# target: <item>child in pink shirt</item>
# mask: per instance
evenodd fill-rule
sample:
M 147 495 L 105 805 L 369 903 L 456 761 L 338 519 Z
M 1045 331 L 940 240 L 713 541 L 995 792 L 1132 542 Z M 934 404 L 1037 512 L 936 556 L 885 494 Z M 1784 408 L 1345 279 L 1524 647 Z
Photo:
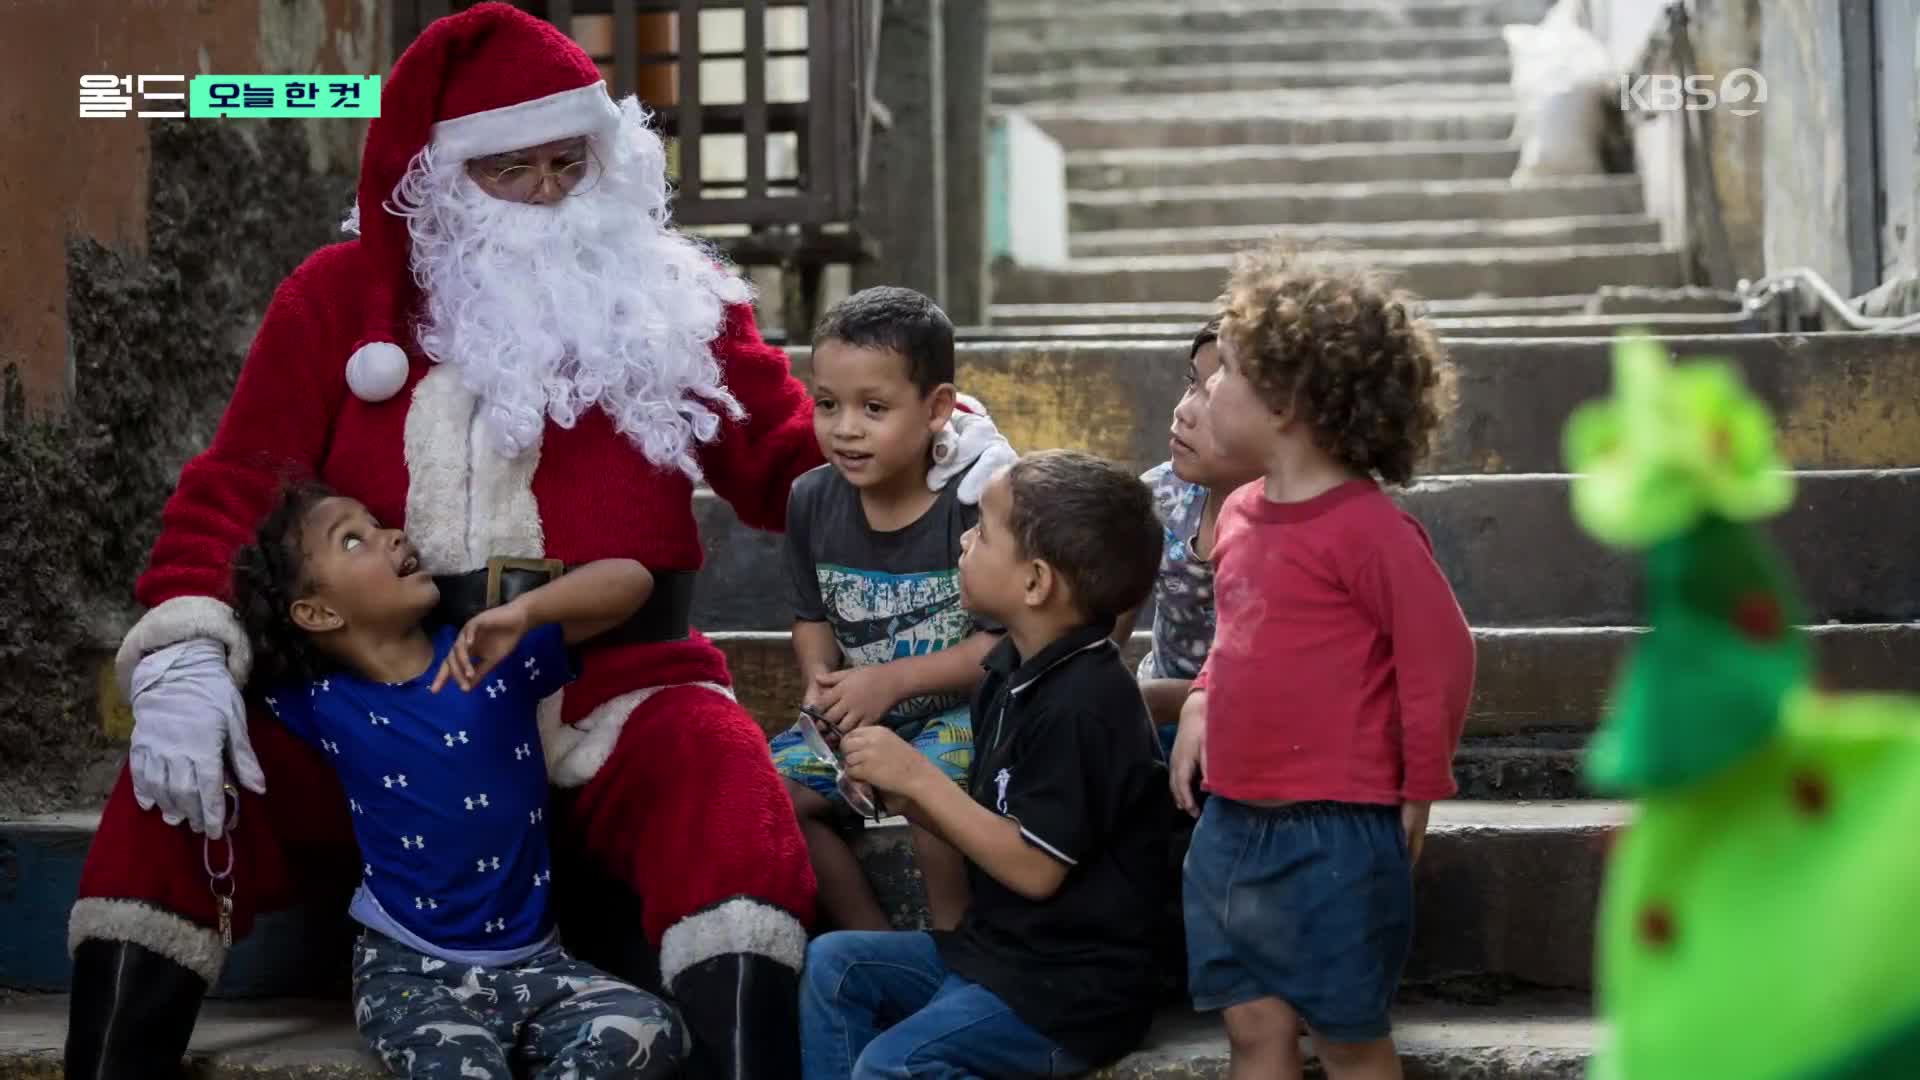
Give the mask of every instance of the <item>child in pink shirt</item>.
M 1431 331 L 1408 313 L 1409 298 L 1356 271 L 1322 271 L 1259 254 L 1242 260 L 1230 280 L 1220 334 L 1221 367 L 1205 384 L 1207 414 L 1223 453 L 1262 464 L 1263 478 L 1230 495 L 1220 513 L 1214 550 L 1217 627 L 1212 648 L 1183 710 L 1170 770 L 1176 801 L 1199 818 L 1186 861 L 1183 886 L 1191 994 L 1197 1009 L 1225 1009 L 1235 1076 L 1301 1076 L 1297 1037 L 1303 1023 L 1333 1080 L 1401 1076 L 1387 1013 L 1412 938 L 1412 871 L 1432 802 L 1455 792 L 1450 763 L 1464 723 L 1474 672 L 1473 639 L 1423 529 L 1378 487 L 1409 482 L 1439 420 L 1447 363 Z M 1197 772 L 1211 796 L 1200 810 L 1193 787 Z

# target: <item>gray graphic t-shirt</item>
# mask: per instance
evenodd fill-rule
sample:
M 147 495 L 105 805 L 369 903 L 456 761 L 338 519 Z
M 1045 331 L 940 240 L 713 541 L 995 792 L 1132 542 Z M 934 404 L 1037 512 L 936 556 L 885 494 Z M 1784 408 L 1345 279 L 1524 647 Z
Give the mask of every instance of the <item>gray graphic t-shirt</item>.
M 977 508 L 958 501 L 959 478 L 949 481 L 926 512 L 912 524 L 892 532 L 875 531 L 868 523 L 856 489 L 825 464 L 796 479 L 789 500 L 786 546 L 795 619 L 829 622 L 849 668 L 923 655 L 956 645 L 980 628 L 960 604 L 958 568 L 961 535 L 977 521 Z M 901 702 L 886 718 L 887 725 L 909 740 L 934 716 L 968 707 L 968 694 L 921 695 Z
M 1168 462 L 1150 469 L 1140 477 L 1152 492 L 1164 529 L 1163 553 L 1153 592 L 1152 647 L 1139 665 L 1138 678 L 1189 679 L 1196 677 L 1209 651 L 1215 630 L 1214 573 L 1212 564 L 1196 556 L 1192 546 L 1199 529 L 1208 489 L 1179 479 Z

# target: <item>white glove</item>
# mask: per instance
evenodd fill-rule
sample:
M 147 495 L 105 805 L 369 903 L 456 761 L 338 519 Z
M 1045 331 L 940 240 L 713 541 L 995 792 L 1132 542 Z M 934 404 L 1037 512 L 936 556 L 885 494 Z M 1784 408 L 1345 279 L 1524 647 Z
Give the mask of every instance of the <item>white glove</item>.
M 137 803 L 144 810 L 158 809 L 169 826 L 186 821 L 194 831 L 218 838 L 225 828 L 224 750 L 231 746 L 235 777 L 250 790 L 265 793 L 265 777 L 248 739 L 245 703 L 226 663 L 225 647 L 213 638 L 195 638 L 160 649 L 143 657 L 134 669 L 128 698 L 135 718 L 129 757 L 131 780 Z
M 977 411 L 967 413 L 957 409 L 950 416 L 947 427 L 936 436 L 933 453 L 934 463 L 926 475 L 929 490 L 940 491 L 956 476 L 965 473 L 957 492 L 958 501 L 968 505 L 976 505 L 984 488 L 1000 469 L 1018 460 L 1018 454 L 997 428 L 976 399 L 961 394 L 960 400 Z

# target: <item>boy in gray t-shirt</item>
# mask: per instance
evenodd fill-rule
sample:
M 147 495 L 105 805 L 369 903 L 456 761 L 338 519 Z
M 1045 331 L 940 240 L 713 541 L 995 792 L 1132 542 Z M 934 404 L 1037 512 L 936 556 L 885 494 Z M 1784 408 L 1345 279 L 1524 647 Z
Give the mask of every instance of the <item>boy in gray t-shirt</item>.
M 969 696 L 984 674 L 980 664 L 998 638 L 971 620 L 961 605 L 957 570 L 961 535 L 977 521 L 977 488 L 997 464 L 985 458 L 934 492 L 928 482 L 937 440 L 967 417 L 955 412 L 952 324 L 932 301 L 911 290 L 882 287 L 854 294 L 827 314 L 815 336 L 812 364 L 816 435 L 828 463 L 796 480 L 789 500 L 786 545 L 794 613 L 793 641 L 808 704 L 842 733 L 881 723 L 911 742 L 957 784 L 965 785 L 972 754 Z M 788 785 L 809 848 L 824 914 L 841 930 L 886 930 L 890 924 L 839 828 L 847 810 L 832 767 L 814 757 L 797 731 L 788 731 L 772 741 L 774 763 Z M 917 826 L 912 833 L 935 929 L 951 929 L 964 911 L 968 897 L 964 859 L 951 846 Z

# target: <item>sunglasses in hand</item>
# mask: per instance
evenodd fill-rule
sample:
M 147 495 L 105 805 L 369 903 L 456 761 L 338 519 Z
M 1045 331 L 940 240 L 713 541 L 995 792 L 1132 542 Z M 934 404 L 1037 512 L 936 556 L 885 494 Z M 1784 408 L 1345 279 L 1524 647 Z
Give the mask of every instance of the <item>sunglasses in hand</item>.
M 877 822 L 883 818 L 885 811 L 877 794 L 847 775 L 844 761 L 838 750 L 840 731 L 826 716 L 810 705 L 802 705 L 796 725 L 808 750 L 821 762 L 831 767 L 835 773 L 836 788 L 852 809 L 863 818 Z

